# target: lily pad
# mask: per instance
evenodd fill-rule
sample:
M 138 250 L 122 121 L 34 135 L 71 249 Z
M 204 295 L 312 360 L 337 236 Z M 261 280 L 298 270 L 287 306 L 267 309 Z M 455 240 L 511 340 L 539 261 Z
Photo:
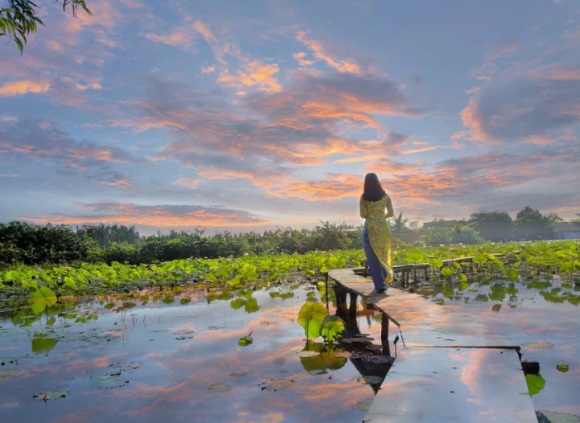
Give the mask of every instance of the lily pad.
M 33 395 L 33 399 L 36 400 L 41 400 L 45 401 L 50 400 L 61 398 L 67 398 L 70 393 L 70 391 L 46 391 L 48 392 L 43 392 L 36 394 Z
M 525 376 L 530 396 L 534 396 L 535 395 L 542 391 L 545 386 L 545 381 L 540 374 L 528 374 Z
M 521 345 L 527 349 L 534 350 L 539 350 L 553 348 L 554 344 L 546 342 L 533 342 L 529 343 L 525 343 Z
M 214 383 L 216 384 L 209 385 L 208 388 L 210 391 L 215 392 L 225 392 L 230 390 L 231 388 L 231 386 L 227 384 L 223 383 Z
M 94 376 L 93 375 L 93 380 L 97 387 L 101 389 L 111 389 L 118 388 L 124 386 L 129 383 L 129 380 L 121 379 L 121 371 L 117 371 L 119 372 L 114 372 L 106 373 Z
M 560 364 L 556 366 L 556 367 L 559 372 L 565 373 L 569 371 L 569 365 L 565 364 Z
M 266 390 L 267 391 L 279 391 L 287 389 L 293 386 L 296 382 L 291 379 L 271 379 L 270 381 L 264 382 L 258 385 L 262 391 Z
M 307 302 L 300 308 L 298 319 L 298 323 L 304 328 L 307 339 L 311 339 L 319 337 L 322 323 L 325 317 L 329 314 L 327 309 L 322 304 L 313 302 Z
M 249 345 L 253 343 L 253 339 L 251 336 L 253 332 L 250 332 L 247 336 L 243 337 L 238 340 L 238 344 L 241 346 L 245 346 Z
M 119 368 L 119 370 L 124 371 L 133 370 L 138 369 L 141 365 L 141 363 L 137 361 L 132 361 L 125 364 L 123 364 L 119 362 L 110 364 L 109 367 Z

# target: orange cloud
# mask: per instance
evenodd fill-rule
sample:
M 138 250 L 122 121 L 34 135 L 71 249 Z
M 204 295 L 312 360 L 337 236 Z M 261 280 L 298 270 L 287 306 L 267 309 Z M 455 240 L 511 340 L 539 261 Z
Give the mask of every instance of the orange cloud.
M 305 58 L 307 54 L 304 52 L 298 52 L 293 55 L 294 59 L 298 62 L 301 67 L 307 67 L 315 63 L 313 62 L 315 61 L 309 60 Z
M 217 81 L 218 83 L 237 88 L 257 86 L 260 91 L 271 93 L 281 92 L 282 87 L 274 77 L 279 70 L 278 64 L 273 64 L 265 65 L 258 61 L 254 60 L 244 64 L 241 69 L 237 70 L 237 76 L 231 76 L 227 67 L 222 70 Z
M 24 80 L 19 81 L 12 81 L 0 86 L 0 96 L 14 96 L 26 94 L 31 93 L 41 93 L 49 91 L 50 87 L 50 84 L 46 82 L 39 82 Z
M 307 38 L 307 32 L 303 31 L 299 31 L 296 36 L 297 40 L 301 42 L 313 52 L 314 57 L 326 63 L 330 67 L 342 73 L 350 73 L 359 75 L 363 73 L 360 66 L 355 61 L 346 59 L 347 60 L 337 60 L 330 56 L 325 50 L 321 43 Z
M 272 222 L 252 216 L 248 213 L 232 210 L 213 208 L 206 208 L 191 206 L 137 206 L 130 204 L 117 204 L 113 205 L 89 205 L 84 207 L 98 211 L 103 211 L 108 213 L 95 216 L 70 216 L 58 214 L 51 216 L 29 217 L 22 217 L 22 219 L 33 223 L 43 224 L 49 222 L 56 224 L 72 225 L 93 224 L 108 224 L 141 225 L 159 228 L 189 227 L 193 226 L 214 227 L 248 227 L 268 224 Z
M 488 134 L 484 127 L 483 117 L 480 113 L 478 108 L 479 104 L 476 98 L 472 97 L 466 107 L 461 111 L 461 116 L 464 126 L 468 128 L 466 131 L 462 131 L 456 134 L 456 140 L 460 136 L 468 139 L 480 141 L 488 141 L 496 144 L 500 144 L 499 140 L 495 139 Z
M 193 42 L 195 38 L 195 33 L 192 32 L 191 29 L 184 27 L 178 27 L 173 29 L 170 33 L 162 35 L 157 34 L 153 33 L 144 33 L 145 38 L 155 42 L 173 46 L 177 46 L 186 47 L 190 46 Z

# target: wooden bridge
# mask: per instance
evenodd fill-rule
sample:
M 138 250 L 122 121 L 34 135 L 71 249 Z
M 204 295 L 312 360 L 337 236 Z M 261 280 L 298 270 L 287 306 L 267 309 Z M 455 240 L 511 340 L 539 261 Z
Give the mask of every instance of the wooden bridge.
M 427 422 L 431 423 L 444 422 L 499 422 L 538 422 L 520 361 L 519 347 L 502 338 L 496 328 L 485 327 L 477 317 L 445 306 L 437 305 L 418 295 L 390 287 L 386 294 L 371 296 L 374 286 L 371 279 L 355 274 L 354 269 L 329 270 L 328 277 L 336 282 L 335 289 L 345 291 L 351 296 L 351 304 L 356 304 L 356 298 L 359 294 L 385 314 L 399 328 L 401 339 L 396 357 L 381 386 L 363 422 L 367 423 L 386 422 Z M 421 270 L 423 265 L 397 266 L 400 273 Z

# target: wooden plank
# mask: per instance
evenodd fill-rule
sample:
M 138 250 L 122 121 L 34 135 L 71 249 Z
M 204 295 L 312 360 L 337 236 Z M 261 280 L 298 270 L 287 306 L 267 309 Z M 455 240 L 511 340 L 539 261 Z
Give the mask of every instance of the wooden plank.
M 500 422 L 507 423 L 537 422 L 535 411 L 521 368 L 516 351 L 495 349 L 410 348 L 401 350 L 373 402 L 364 420 L 365 423 L 389 422 L 437 423 L 439 422 L 484 423 Z
M 386 295 L 370 295 L 374 287 L 371 279 L 354 274 L 353 269 L 339 269 L 329 271 L 329 276 L 345 289 L 357 295 L 362 295 L 398 325 L 405 342 L 405 348 L 399 348 L 395 361 L 373 402 L 364 423 L 381 422 L 525 422 L 536 423 L 537 419 L 518 356 L 518 347 L 499 333 L 499 328 L 488 328 L 475 316 L 444 305 L 438 305 L 420 296 L 392 287 L 388 289 Z
M 513 346 L 514 343 L 503 337 L 497 328 L 485 327 L 477 317 L 465 312 L 458 312 L 450 307 L 436 304 L 416 294 L 407 292 L 393 287 L 389 288 L 386 295 L 369 296 L 374 289 L 374 285 L 370 279 L 354 274 L 351 269 L 330 270 L 329 276 L 345 288 L 364 296 L 380 310 L 395 320 L 399 324 L 403 334 L 405 342 L 408 346 L 443 346 L 447 347 L 462 346 L 481 346 L 485 347 L 504 346 Z

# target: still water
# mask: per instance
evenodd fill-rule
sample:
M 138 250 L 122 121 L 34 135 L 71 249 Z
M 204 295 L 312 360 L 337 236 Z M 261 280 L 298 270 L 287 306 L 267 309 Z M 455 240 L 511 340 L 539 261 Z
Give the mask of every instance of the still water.
M 6 306 L 0 316 L 0 422 L 6 422 L 269 422 L 361 422 L 399 349 L 406 348 L 398 340 L 398 329 L 362 299 L 356 301 L 356 313 L 346 314 L 335 308 L 334 292 L 330 289 L 328 302 L 323 284 L 279 284 L 238 292 L 209 291 L 205 288 L 183 287 L 173 291 L 152 291 L 98 298 L 89 301 L 62 303 L 43 309 L 20 308 L 15 312 Z M 537 286 L 526 283 L 475 283 L 462 289 L 427 285 L 416 287 L 418 294 L 449 307 L 478 316 L 486 325 L 521 347 L 522 360 L 538 361 L 543 386 L 532 397 L 535 409 L 580 415 L 578 388 L 580 384 L 580 323 L 573 282 L 563 284 L 572 301 L 559 301 L 563 294 L 544 295 L 560 282 L 554 279 L 549 286 Z M 321 337 L 307 341 L 304 328 L 297 323 L 298 313 L 305 302 L 321 302 L 333 316 L 339 312 L 346 322 L 348 333 L 345 342 L 339 345 L 324 343 Z M 239 340 L 248 336 L 253 341 L 244 347 Z
M 0 421 L 6 422 L 304 422 L 316 421 L 353 422 L 362 420 L 383 377 L 359 371 L 361 359 L 352 359 L 351 353 L 334 346 L 324 346 L 322 338 L 306 341 L 304 328 L 297 323 L 299 310 L 306 300 L 326 302 L 326 296 L 320 287 L 301 285 L 283 285 L 238 294 L 209 293 L 204 289 L 182 288 L 181 292 L 151 293 L 143 292 L 133 296 L 101 298 L 55 310 L 46 309 L 36 316 L 29 310 L 21 310 L 16 314 L 4 312 L 0 317 Z M 360 310 L 355 326 L 367 336 L 365 345 L 371 345 L 369 337 L 380 346 L 382 315 L 376 310 Z M 250 334 L 253 342 L 246 346 L 239 346 L 239 339 Z M 373 367 L 386 370 L 384 364 Z

